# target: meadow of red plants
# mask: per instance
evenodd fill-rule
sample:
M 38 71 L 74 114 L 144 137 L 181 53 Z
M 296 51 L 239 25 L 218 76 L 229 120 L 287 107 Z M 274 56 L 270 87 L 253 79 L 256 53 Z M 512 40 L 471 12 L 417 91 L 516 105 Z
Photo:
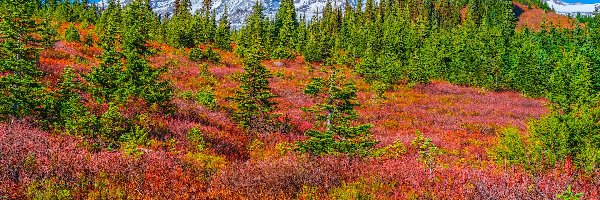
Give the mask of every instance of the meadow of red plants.
M 12 125 L 0 124 L 0 199 L 21 199 L 46 193 L 74 199 L 365 199 L 553 199 L 570 185 L 575 193 L 583 193 L 586 199 L 600 199 L 598 176 L 585 176 L 575 173 L 569 162 L 542 174 L 533 174 L 517 167 L 506 167 L 490 158 L 490 150 L 496 144 L 499 132 L 511 126 L 526 134 L 527 122 L 548 113 L 546 100 L 529 98 L 514 92 L 491 92 L 480 89 L 458 86 L 441 81 L 412 86 L 396 85 L 381 96 L 348 68 L 341 70 L 357 83 L 359 101 L 362 105 L 358 109 L 360 123 L 372 123 L 374 137 L 381 142 L 376 147 L 394 146 L 393 150 L 375 158 L 354 158 L 327 156 L 315 157 L 286 150 L 286 145 L 304 138 L 303 132 L 313 127 L 313 120 L 300 109 L 313 105 L 315 100 L 301 92 L 311 77 L 325 76 L 320 63 L 305 63 L 301 57 L 289 60 L 271 60 L 263 62 L 275 76 L 270 81 L 278 105 L 276 111 L 289 126 L 278 133 L 259 134 L 257 139 L 251 139 L 230 118 L 225 108 L 230 107 L 229 99 L 238 84 L 235 78 L 242 70 L 240 60 L 230 52 L 220 52 L 221 63 L 209 63 L 207 68 L 200 67 L 205 63 L 189 61 L 188 50 L 179 50 L 164 44 L 152 43 L 151 47 L 159 51 L 149 61 L 156 67 L 166 67 L 170 70 L 163 78 L 176 87 L 176 93 L 195 92 L 211 86 L 217 100 L 215 109 L 178 95 L 173 101 L 176 111 L 171 116 L 149 116 L 146 123 L 169 131 L 160 137 L 153 138 L 147 147 L 138 147 L 139 154 L 129 155 L 118 149 L 96 149 L 88 139 L 61 133 L 41 130 L 24 121 Z M 71 67 L 80 72 L 85 72 L 98 63 L 99 48 L 61 41 L 41 53 L 40 68 L 51 76 L 46 81 L 55 83 L 65 67 Z M 429 167 L 420 162 L 418 150 L 410 144 L 418 130 L 443 151 L 435 159 L 435 164 Z M 188 134 L 192 128 L 199 129 L 205 141 L 202 148 L 188 139 Z

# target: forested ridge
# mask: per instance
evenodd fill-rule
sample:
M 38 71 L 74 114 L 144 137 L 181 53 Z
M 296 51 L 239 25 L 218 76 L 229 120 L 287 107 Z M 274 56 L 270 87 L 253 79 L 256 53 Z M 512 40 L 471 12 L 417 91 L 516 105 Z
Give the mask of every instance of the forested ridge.
M 504 197 L 510 199 L 597 199 L 600 194 L 600 15 L 574 18 L 553 15 L 548 5 L 536 0 L 387 0 L 359 2 L 355 7 L 337 7 L 330 2 L 310 20 L 296 11 L 292 0 L 283 0 L 275 17 L 264 16 L 262 3 L 258 0 L 242 28 L 232 29 L 226 14 L 216 17 L 211 0 L 204 0 L 202 9 L 191 12 L 191 0 L 176 0 L 173 15 L 165 19 L 151 11 L 150 0 L 133 0 L 123 7 L 118 1 L 109 0 L 105 9 L 84 1 L 0 0 L 0 199 L 138 199 L 143 198 L 198 199 L 474 199 Z

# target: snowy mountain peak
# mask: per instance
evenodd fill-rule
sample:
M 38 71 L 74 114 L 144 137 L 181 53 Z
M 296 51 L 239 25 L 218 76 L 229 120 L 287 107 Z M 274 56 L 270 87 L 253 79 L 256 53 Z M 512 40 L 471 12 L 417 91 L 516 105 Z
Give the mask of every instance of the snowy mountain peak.
M 229 17 L 229 19 L 233 27 L 239 27 L 243 25 L 245 18 L 252 12 L 252 6 L 257 2 L 254 0 L 213 0 L 212 4 L 212 8 L 216 13 L 218 19 L 224 12 L 225 5 L 227 5 Z M 327 3 L 327 0 L 294 0 L 294 4 L 299 17 L 303 15 L 308 19 L 312 18 L 317 12 L 321 12 Z M 150 3 L 153 10 L 162 16 L 170 16 L 172 13 L 174 8 L 175 0 L 151 0 Z M 265 7 L 265 15 L 269 17 L 274 17 L 279 8 L 281 0 L 261 0 Z M 191 12 L 202 9 L 203 0 L 191 0 L 192 5 Z M 345 6 L 345 0 L 331 0 L 331 3 L 337 6 Z M 123 0 L 120 2 L 124 5 L 128 4 L 131 0 Z M 356 4 L 356 0 L 348 0 L 354 7 Z M 105 2 L 99 2 L 101 7 L 107 3 Z
M 550 8 L 554 9 L 557 13 L 565 15 L 569 15 L 574 16 L 578 14 L 578 13 L 582 15 L 591 15 L 595 14 L 596 11 L 600 10 L 600 3 L 591 4 L 573 3 L 569 3 L 563 2 L 559 0 L 546 0 L 546 1 Z
M 251 12 L 256 0 L 213 0 L 212 4 L 212 8 L 216 13 L 218 19 L 224 12 L 225 5 L 227 6 L 229 14 L 229 19 L 233 27 L 241 27 L 243 24 L 245 19 Z M 545 0 L 550 8 L 554 9 L 557 13 L 565 15 L 570 15 L 574 16 L 578 14 L 587 15 L 592 15 L 598 10 L 600 10 L 600 3 L 593 4 L 571 3 L 567 3 L 560 0 Z M 327 0 L 294 0 L 294 5 L 299 16 L 303 15 L 308 19 L 312 18 L 317 12 L 321 12 L 327 3 Z M 170 16 L 172 13 L 174 8 L 175 0 L 150 0 L 151 6 L 155 12 L 162 16 Z M 259 0 L 262 1 L 265 7 L 265 15 L 269 17 L 274 17 L 279 7 L 281 0 Z M 191 0 L 192 6 L 191 12 L 201 9 L 203 1 L 201 0 Z M 331 3 L 337 6 L 345 6 L 345 0 L 331 0 Z M 350 5 L 355 6 L 357 2 L 356 0 L 350 0 Z M 131 0 L 122 0 L 123 5 L 128 4 Z M 107 0 L 98 3 L 102 6 L 105 5 Z

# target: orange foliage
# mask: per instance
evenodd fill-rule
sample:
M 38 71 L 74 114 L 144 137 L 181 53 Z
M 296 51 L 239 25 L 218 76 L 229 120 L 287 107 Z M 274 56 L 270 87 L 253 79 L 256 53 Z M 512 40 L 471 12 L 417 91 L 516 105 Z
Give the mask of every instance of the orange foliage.
M 292 131 L 259 135 L 260 142 L 254 141 L 230 119 L 231 107 L 227 98 L 233 95 L 237 84 L 236 75 L 243 71 L 240 60 L 233 53 L 216 50 L 222 57 L 221 63 L 202 63 L 189 61 L 186 50 L 179 50 L 163 43 L 150 42 L 148 46 L 159 51 L 148 59 L 154 67 L 165 67 L 170 71 L 162 77 L 174 85 L 177 92 L 197 91 L 211 85 L 218 101 L 217 108 L 208 108 L 193 100 L 174 98 L 175 114 L 168 116 L 150 116 L 146 125 L 167 132 L 157 137 L 140 158 L 128 156 L 119 151 L 92 151 L 86 139 L 64 135 L 52 134 L 19 123 L 10 129 L 0 123 L 0 166 L 10 166 L 8 170 L 0 170 L 0 198 L 27 198 L 27 189 L 36 180 L 52 180 L 59 184 L 75 186 L 71 193 L 74 198 L 115 197 L 119 192 L 127 194 L 129 198 L 150 199 L 176 199 L 205 198 L 230 199 L 295 199 L 308 188 L 315 188 L 315 195 L 325 198 L 334 190 L 342 190 L 351 183 L 365 185 L 375 199 L 404 199 L 420 197 L 448 199 L 482 199 L 494 197 L 520 198 L 553 197 L 569 184 L 578 192 L 585 192 L 585 198 L 596 198 L 600 197 L 591 178 L 582 177 L 574 178 L 569 166 L 558 166 L 549 173 L 534 177 L 518 168 L 509 170 L 496 165 L 488 157 L 486 150 L 496 143 L 498 129 L 511 126 L 524 130 L 528 119 L 537 118 L 546 113 L 545 100 L 527 98 L 513 92 L 492 92 L 435 81 L 427 85 L 418 85 L 413 88 L 397 85 L 384 94 L 385 99 L 378 99 L 372 88 L 348 68 L 340 66 L 343 74 L 355 81 L 358 89 L 357 96 L 362 105 L 357 110 L 360 116 L 358 123 L 372 123 L 374 137 L 382 142 L 377 146 L 384 146 L 399 141 L 407 147 L 407 152 L 396 158 L 353 159 L 342 157 L 311 157 L 282 152 L 278 145 L 303 139 L 303 132 L 313 127 L 314 120 L 305 114 L 301 108 L 313 105 L 315 100 L 303 93 L 303 88 L 310 78 L 326 76 L 320 63 L 305 63 L 302 57 L 288 60 L 270 60 L 262 62 L 274 75 L 270 82 L 278 104 L 276 112 L 281 114 L 280 121 L 289 123 Z M 63 68 L 69 66 L 83 73 L 99 63 L 97 57 L 102 49 L 60 41 L 51 49 L 42 52 L 40 63 L 42 70 L 50 74 L 48 84 L 55 84 Z M 434 171 L 433 178 L 428 175 L 426 167 L 417 161 L 418 150 L 408 145 L 418 129 L 446 153 L 439 157 L 440 165 Z M 207 144 L 203 154 L 226 159 L 226 163 L 214 170 L 188 156 L 196 151 L 188 139 L 188 133 L 191 128 L 198 128 Z M 133 101 L 122 110 L 127 116 L 147 107 L 143 102 Z M 89 106 L 95 115 L 107 110 L 107 105 L 91 102 Z M 200 64 L 206 64 L 215 81 L 200 76 Z M 30 155 L 35 155 L 36 168 L 22 167 Z M 537 12 L 533 9 L 528 11 L 522 16 Z M 69 25 L 62 24 L 61 31 Z
M 520 9 L 522 12 L 518 17 L 517 25 L 517 29 L 523 29 L 524 27 L 535 30 L 540 30 L 545 22 L 546 28 L 552 27 L 563 28 L 567 28 L 571 29 L 578 25 L 580 26 L 584 26 L 584 24 L 579 24 L 575 19 L 552 12 L 547 12 L 539 8 L 530 8 L 517 2 L 512 2 L 516 9 Z

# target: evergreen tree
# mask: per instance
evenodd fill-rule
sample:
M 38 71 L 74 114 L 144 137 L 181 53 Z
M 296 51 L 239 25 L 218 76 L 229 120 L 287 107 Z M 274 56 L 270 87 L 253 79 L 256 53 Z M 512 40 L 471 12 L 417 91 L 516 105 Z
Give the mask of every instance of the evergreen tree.
M 110 22 L 106 25 L 106 29 L 100 38 L 100 45 L 103 49 L 102 53 L 99 57 L 101 61 L 99 66 L 93 67 L 91 72 L 85 75 L 85 79 L 88 84 L 88 90 L 96 101 L 102 103 L 106 103 L 116 101 L 122 102 L 123 101 L 121 93 L 122 83 L 121 81 L 122 77 L 122 62 L 121 64 L 122 55 L 116 48 L 117 43 L 116 39 L 117 35 L 117 28 L 116 24 Z
M 228 20 L 228 13 L 227 6 L 225 6 L 224 11 L 224 13 L 219 20 L 219 22 L 216 31 L 215 38 L 215 42 L 218 47 L 224 50 L 230 50 L 231 48 L 231 32 L 230 34 L 231 28 L 230 23 Z
M 282 0 L 279 10 L 277 13 L 275 22 L 276 30 L 279 39 L 278 41 L 284 46 L 288 47 L 293 45 L 293 41 L 294 33 L 299 24 L 298 21 L 296 11 L 294 5 L 293 0 Z
M 306 45 L 303 50 L 302 53 L 304 60 L 310 62 L 315 61 L 319 61 L 323 60 L 324 56 L 323 55 L 323 48 L 324 48 L 321 42 L 322 41 L 320 35 L 320 30 L 318 25 L 313 23 L 314 21 L 313 19 L 309 25 L 307 29 L 307 34 Z
M 198 37 L 199 32 L 193 28 L 202 28 L 201 23 L 193 19 L 196 19 L 190 12 L 191 7 L 191 3 L 187 0 L 177 0 L 175 3 L 175 9 L 172 17 L 165 22 L 166 26 L 165 35 L 167 38 L 168 43 L 176 47 L 186 47 L 190 48 L 196 46 L 196 41 L 195 41 Z
M 41 40 L 43 47 L 48 48 L 52 47 L 57 40 L 57 38 L 58 34 L 57 29 L 54 25 L 47 21 L 51 20 L 46 18 L 45 22 L 42 22 L 41 27 Z
M 234 118 L 239 122 L 242 127 L 246 128 L 253 133 L 268 131 L 268 125 L 271 124 L 271 120 L 273 116 L 272 112 L 276 106 L 272 99 L 276 96 L 271 93 L 268 79 L 272 77 L 268 69 L 261 64 L 258 54 L 258 47 L 253 47 L 246 52 L 246 56 L 243 60 L 243 66 L 244 72 L 241 76 L 239 81 L 240 83 L 239 89 L 232 99 L 237 104 L 237 109 L 234 114 Z
M 299 23 L 299 25 L 295 33 L 295 37 L 293 37 L 294 41 L 291 43 L 294 44 L 294 50 L 298 52 L 302 52 L 304 47 L 306 46 L 307 38 L 307 31 L 306 22 L 304 17 L 301 17 L 300 21 L 303 23 Z
M 96 32 L 99 35 L 103 35 L 105 31 L 109 29 L 109 25 L 112 26 L 120 27 L 122 18 L 122 13 L 121 15 L 122 10 L 121 6 L 114 0 L 109 0 L 108 5 L 104 11 L 103 11 L 99 17 L 98 21 L 95 28 Z
M 65 31 L 65 38 L 67 41 L 74 42 L 79 42 L 81 41 L 80 37 L 80 33 L 79 32 L 72 23 Z
M 359 105 L 356 98 L 356 87 L 352 81 L 348 82 L 344 76 L 337 75 L 339 72 L 333 69 L 328 79 L 312 78 L 310 83 L 306 87 L 304 93 L 312 96 L 319 101 L 314 107 L 306 109 L 314 114 L 319 122 L 322 122 L 324 126 L 324 131 L 314 130 L 310 130 L 305 133 L 310 139 L 296 143 L 300 152 L 308 152 L 314 155 L 333 154 L 343 154 L 351 156 L 364 156 L 368 155 L 370 149 L 378 142 L 373 139 L 370 130 L 372 125 L 366 124 L 354 126 L 353 122 L 358 116 L 354 108 Z
M 257 1 L 253 7 L 252 13 L 246 20 L 245 27 L 240 30 L 236 44 L 237 45 L 236 54 L 243 58 L 250 55 L 246 55 L 248 51 L 252 51 L 257 54 L 250 56 L 256 56 L 260 60 L 266 58 L 270 43 L 270 33 L 268 30 L 269 22 L 265 18 L 264 13 L 264 8 L 262 2 Z
M 37 7 L 34 1 L 26 1 L 6 0 L 0 2 L 0 44 L 0 120 L 11 118 L 19 118 L 35 114 L 40 105 L 43 93 L 43 86 L 39 81 L 42 75 L 38 65 L 38 48 L 35 47 L 38 41 L 32 36 L 39 32 L 38 25 L 32 17 Z
M 592 86 L 592 80 L 589 60 L 581 54 L 572 52 L 566 52 L 561 61 L 559 61 L 549 77 L 550 87 L 547 94 L 548 98 L 553 104 L 553 108 L 559 112 L 564 113 L 569 113 L 579 107 L 596 103 L 598 94 L 593 91 Z
M 142 56 L 148 53 L 147 42 L 150 38 L 150 30 L 155 22 L 158 20 L 156 15 L 154 13 L 150 8 L 146 1 L 142 0 L 133 0 L 124 8 L 123 15 L 123 26 L 126 31 L 123 36 L 123 50 L 130 51 L 132 52 L 124 52 L 129 57 L 138 56 Z
M 175 0 L 174 5 L 173 15 L 175 16 L 180 15 L 185 15 L 189 14 L 192 5 L 190 0 Z
M 96 123 L 96 117 L 92 115 L 88 109 L 83 105 L 82 98 L 80 95 L 85 89 L 81 83 L 77 78 L 75 72 L 70 68 L 65 68 L 57 85 L 58 90 L 53 93 L 52 101 L 48 110 L 47 114 L 42 121 L 47 127 L 52 129 L 63 130 L 68 134 L 89 136 L 94 137 L 95 131 L 93 128 Z
M 298 23 L 294 5 L 292 0 L 282 0 L 279 10 L 276 16 L 275 25 L 275 32 L 278 36 L 277 42 L 278 42 L 271 57 L 276 59 L 283 58 L 292 58 L 295 56 L 292 52 L 294 44 L 293 45 L 296 30 L 298 26 Z
M 125 69 L 120 77 L 124 79 L 119 80 L 125 85 L 121 87 L 128 89 L 126 91 L 128 96 L 134 96 L 142 99 L 151 105 L 157 106 L 161 110 L 170 108 L 170 100 L 172 96 L 172 89 L 168 83 L 159 79 L 160 74 L 165 71 L 162 69 L 153 69 L 144 57 L 147 51 L 146 43 L 149 37 L 146 27 L 146 20 L 142 20 L 151 12 L 143 2 L 132 2 L 126 9 L 126 13 L 132 12 L 128 14 L 129 18 L 125 20 L 127 26 L 126 31 L 123 36 L 123 43 L 122 47 L 125 57 Z

